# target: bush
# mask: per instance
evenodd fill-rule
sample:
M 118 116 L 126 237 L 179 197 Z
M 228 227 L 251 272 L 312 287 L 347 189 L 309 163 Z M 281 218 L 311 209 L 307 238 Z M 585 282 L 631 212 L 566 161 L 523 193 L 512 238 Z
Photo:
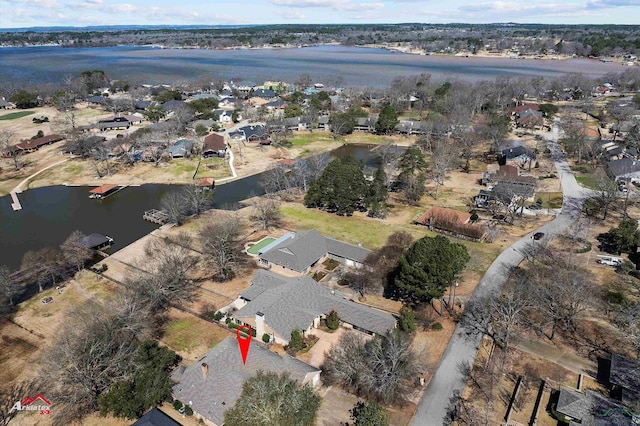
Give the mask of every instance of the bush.
M 297 328 L 294 328 L 291 333 L 291 337 L 287 349 L 295 353 L 295 352 L 299 351 L 304 348 L 305 345 L 304 342 L 301 331 Z
M 326 321 L 327 327 L 331 330 L 335 330 L 339 328 L 340 323 L 340 319 L 337 312 L 333 309 L 327 317 L 326 316 Z
M 234 322 L 232 322 L 229 318 L 229 322 L 227 324 L 230 329 L 237 329 L 240 325 Z
M 182 402 L 178 400 L 174 400 L 173 404 L 173 408 L 176 410 L 180 410 L 183 406 L 183 404 Z
M 221 320 L 224 315 L 222 312 L 218 311 L 213 314 L 213 319 L 217 321 Z
M 268 333 L 264 333 L 262 337 L 262 341 L 265 343 L 269 343 L 271 341 L 271 337 Z
M 410 333 L 414 332 L 416 328 L 416 317 L 415 313 L 411 308 L 407 307 L 402 307 L 400 311 L 400 315 L 399 324 L 401 330 L 405 332 Z
M 227 317 L 225 320 L 225 322 L 227 325 L 231 322 L 231 318 Z
M 193 409 L 189 406 L 187 405 L 185 405 L 185 410 L 184 410 L 186 415 L 188 416 L 192 416 L 194 412 L 193 413 Z
M 473 212 L 470 217 L 470 221 L 473 223 L 477 222 L 479 219 L 479 217 L 477 213 Z
M 442 324 L 438 322 L 434 323 L 431 327 L 433 331 L 441 331 L 443 328 Z

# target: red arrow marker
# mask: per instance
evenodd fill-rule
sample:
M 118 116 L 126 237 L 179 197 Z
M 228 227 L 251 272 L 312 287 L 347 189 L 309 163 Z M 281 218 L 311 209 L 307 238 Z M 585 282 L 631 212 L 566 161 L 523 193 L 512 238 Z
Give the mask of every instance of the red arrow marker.
M 236 335 L 238 341 L 243 363 L 243 365 L 246 365 L 246 361 L 251 341 L 251 337 L 252 331 L 249 326 L 244 325 L 237 328 Z M 246 333 L 248 333 L 248 336 L 243 335 L 239 334 L 241 329 L 245 329 Z

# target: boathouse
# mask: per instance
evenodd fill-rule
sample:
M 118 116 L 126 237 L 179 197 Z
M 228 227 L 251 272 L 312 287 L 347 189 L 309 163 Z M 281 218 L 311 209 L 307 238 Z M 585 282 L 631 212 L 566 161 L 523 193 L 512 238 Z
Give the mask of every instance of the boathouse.
M 113 243 L 113 239 L 111 237 L 96 233 L 91 234 L 86 236 L 81 239 L 81 242 L 86 246 L 90 248 L 95 250 L 99 250 L 110 247 Z
M 108 184 L 100 186 L 89 191 L 90 193 L 90 198 L 103 199 L 119 190 L 120 187 L 118 185 Z

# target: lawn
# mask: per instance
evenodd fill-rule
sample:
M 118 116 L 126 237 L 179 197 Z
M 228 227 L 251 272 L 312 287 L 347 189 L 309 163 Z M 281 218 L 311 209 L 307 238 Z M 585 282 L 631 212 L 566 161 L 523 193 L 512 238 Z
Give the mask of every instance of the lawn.
M 274 239 L 276 238 L 269 237 L 265 237 L 260 241 L 252 246 L 247 250 L 248 253 L 253 255 L 257 255 L 259 250 L 266 246 L 276 240 Z
M 231 176 L 228 160 L 223 158 L 211 157 L 213 158 L 202 159 L 200 166 L 196 175 L 196 178 L 207 177 L 212 177 L 218 179 L 227 177 Z M 197 162 L 194 165 L 193 169 L 189 170 L 192 172 L 195 171 L 195 165 Z
M 579 175 L 577 176 L 576 177 L 576 181 L 582 186 L 591 189 L 596 189 L 598 184 L 601 179 L 601 177 L 600 176 L 588 175 Z
M 24 117 L 35 113 L 35 111 L 18 111 L 20 112 L 15 112 L 0 116 L 0 120 L 12 120 Z
M 534 197 L 536 200 L 541 199 L 542 201 L 542 209 L 555 208 L 561 208 L 563 203 L 563 197 L 562 192 L 537 192 Z
M 310 143 L 315 142 L 326 142 L 330 143 L 333 142 L 333 138 L 330 132 L 295 132 L 293 138 L 287 140 L 292 143 L 293 146 L 298 147 L 304 146 Z
M 200 357 L 210 349 L 216 345 L 223 339 L 231 334 L 223 329 L 202 319 L 174 309 L 170 313 L 171 318 L 166 325 L 162 339 L 165 344 L 184 358 Z

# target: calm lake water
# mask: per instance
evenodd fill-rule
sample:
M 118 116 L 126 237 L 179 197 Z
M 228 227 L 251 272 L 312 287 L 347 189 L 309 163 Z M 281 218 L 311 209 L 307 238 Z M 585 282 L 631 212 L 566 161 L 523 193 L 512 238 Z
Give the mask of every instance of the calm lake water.
M 14 212 L 11 207 L 11 200 L 9 196 L 0 197 L 0 265 L 5 265 L 13 269 L 18 268 L 23 255 L 26 251 L 39 249 L 45 246 L 58 246 L 75 230 L 79 230 L 85 234 L 99 233 L 113 237 L 116 242 L 112 250 L 118 250 L 156 229 L 158 226 L 142 219 L 144 211 L 159 207 L 162 196 L 171 191 L 178 191 L 182 188 L 178 185 L 149 185 L 135 187 L 128 187 L 104 200 L 88 199 L 90 187 L 77 187 L 55 186 L 28 190 L 18 195 L 24 210 Z M 236 208 L 238 202 L 265 193 L 259 184 L 261 173 L 216 186 L 214 207 L 222 209 Z M 352 155 L 370 167 L 378 165 L 379 160 L 371 146 L 345 145 L 331 152 L 334 157 Z
M 612 71 L 623 72 L 621 65 L 585 59 L 574 59 L 563 61 L 520 59 L 409 55 L 378 49 L 337 46 L 323 46 L 295 49 L 229 50 L 162 49 L 147 47 L 118 46 L 105 48 L 70 48 L 50 47 L 0 48 L 0 80 L 25 83 L 61 82 L 66 75 L 77 75 L 84 70 L 99 69 L 106 71 L 111 78 L 128 80 L 135 83 L 171 83 L 180 79 L 193 79 L 205 75 L 227 80 L 238 78 L 260 82 L 267 80 L 293 81 L 303 72 L 320 81 L 327 76 L 342 76 L 347 86 L 364 86 L 387 87 L 394 77 L 430 73 L 437 79 L 454 78 L 473 81 L 492 79 L 498 76 L 556 76 L 571 72 L 577 72 L 596 77 Z

